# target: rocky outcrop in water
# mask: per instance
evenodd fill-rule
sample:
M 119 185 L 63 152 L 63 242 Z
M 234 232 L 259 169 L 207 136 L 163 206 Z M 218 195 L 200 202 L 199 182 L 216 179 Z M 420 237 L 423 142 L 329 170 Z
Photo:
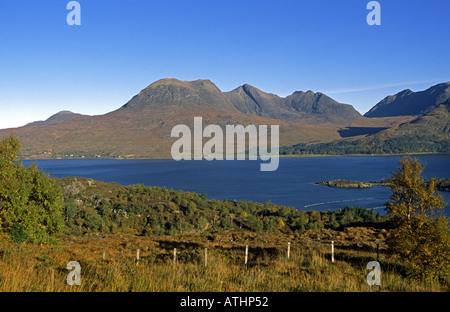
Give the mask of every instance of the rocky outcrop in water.
M 331 187 L 340 188 L 370 188 L 374 186 L 389 186 L 389 182 L 386 181 L 386 180 L 370 182 L 365 182 L 355 181 L 349 180 L 339 179 L 337 180 L 326 181 L 314 183 L 317 185 L 323 185 Z
M 440 191 L 443 191 L 450 192 L 450 178 L 446 178 L 448 179 L 439 179 L 436 184 L 436 189 Z
M 376 186 L 389 186 L 390 184 L 387 179 L 378 181 L 366 182 L 357 181 L 349 180 L 340 179 L 336 180 L 332 180 L 328 181 L 316 182 L 315 185 L 323 185 L 336 188 L 370 188 Z M 436 182 L 435 188 L 440 191 L 450 192 L 450 178 L 446 179 L 438 179 Z

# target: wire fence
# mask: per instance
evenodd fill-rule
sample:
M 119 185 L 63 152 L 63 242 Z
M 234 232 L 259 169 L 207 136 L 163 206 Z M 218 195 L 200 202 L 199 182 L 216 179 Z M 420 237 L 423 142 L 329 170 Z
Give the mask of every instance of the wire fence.
M 160 262 L 171 263 L 175 265 L 180 262 L 185 263 L 200 263 L 207 267 L 211 258 L 211 254 L 226 256 L 231 259 L 237 264 L 241 264 L 246 266 L 266 260 L 291 260 L 294 254 L 306 251 L 314 252 L 331 263 L 339 261 L 347 261 L 349 253 L 365 253 L 365 259 L 379 262 L 381 257 L 386 250 L 384 245 L 380 241 L 352 240 L 354 241 L 342 240 L 318 239 L 282 243 L 276 244 L 251 243 L 237 244 L 216 244 L 205 247 L 205 244 L 181 242 L 175 242 L 161 241 L 159 247 L 159 252 L 154 251 L 142 251 L 139 247 L 135 252 L 135 256 L 128 253 L 128 258 L 135 258 L 136 264 L 143 262 Z M 107 260 L 104 251 L 101 259 Z

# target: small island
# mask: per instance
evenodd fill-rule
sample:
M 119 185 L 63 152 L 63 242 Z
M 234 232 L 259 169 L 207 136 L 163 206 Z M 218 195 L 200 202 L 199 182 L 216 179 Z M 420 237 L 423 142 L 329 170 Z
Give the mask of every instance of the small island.
M 389 186 L 390 182 L 386 179 L 377 181 L 365 182 L 349 180 L 341 179 L 337 179 L 339 180 L 334 180 L 318 182 L 314 183 L 316 185 L 323 185 L 336 188 L 370 188 L 376 186 Z M 438 179 L 436 185 L 436 189 L 440 191 L 444 191 L 449 192 L 450 190 L 450 178 L 445 179 Z

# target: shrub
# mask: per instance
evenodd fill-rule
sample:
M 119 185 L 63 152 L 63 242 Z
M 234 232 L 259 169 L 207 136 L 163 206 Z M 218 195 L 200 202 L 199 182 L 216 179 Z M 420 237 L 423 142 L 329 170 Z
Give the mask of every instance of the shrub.
M 62 230 L 63 226 L 63 207 L 61 191 L 55 180 L 51 178 L 40 170 L 34 165 L 28 168 L 24 167 L 21 163 L 17 161 L 17 156 L 20 150 L 20 143 L 16 137 L 12 136 L 3 140 L 0 145 L 0 231 L 5 232 L 10 234 L 12 239 L 17 239 L 29 241 L 35 243 L 49 242 L 53 240 L 54 234 Z
M 13 242 L 18 243 L 23 243 L 27 241 L 29 237 L 25 226 L 21 224 L 15 224 L 10 230 L 10 235 Z

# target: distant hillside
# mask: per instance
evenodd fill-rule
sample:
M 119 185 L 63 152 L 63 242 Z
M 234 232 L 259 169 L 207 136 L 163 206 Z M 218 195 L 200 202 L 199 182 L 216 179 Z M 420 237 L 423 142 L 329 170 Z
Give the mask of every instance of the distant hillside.
M 238 110 L 246 114 L 251 114 L 271 118 L 289 121 L 299 121 L 309 123 L 321 123 L 326 122 L 339 123 L 346 122 L 361 116 L 351 105 L 339 103 L 322 93 L 315 93 L 311 91 L 304 92 L 298 91 L 284 98 L 278 96 L 273 94 L 266 93 L 248 84 L 244 85 L 224 94 Z
M 408 89 L 402 91 L 394 95 L 385 98 L 377 104 L 364 115 L 366 117 L 380 117 L 397 116 L 418 115 L 425 114 L 450 98 L 450 82 L 446 82 L 431 87 L 426 90 L 418 92 L 414 92 Z
M 102 115 L 80 117 L 31 125 L 24 127 L 0 130 L 0 138 L 15 133 L 23 143 L 22 157 L 26 159 L 45 158 L 91 158 L 95 157 L 112 158 L 170 158 L 171 145 L 178 139 L 171 137 L 171 130 L 176 125 L 183 124 L 193 128 L 193 117 L 202 116 L 204 126 L 211 124 L 220 125 L 224 130 L 226 125 L 280 125 L 280 145 L 290 145 L 300 142 L 326 142 L 340 138 L 338 127 L 332 124 L 324 125 L 312 125 L 296 123 L 254 115 L 245 114 L 239 111 L 210 80 L 182 81 L 175 79 L 161 79 L 145 88 L 124 105 L 115 111 Z
M 280 146 L 285 146 L 282 152 L 287 155 L 298 153 L 313 154 L 386 153 L 407 151 L 416 152 L 448 152 L 448 101 L 437 104 L 429 103 L 426 113 L 421 115 L 368 118 L 362 116 L 350 105 L 339 103 L 322 93 L 298 91 L 284 98 L 260 90 L 247 84 L 225 93 L 209 80 L 183 81 L 171 78 L 158 80 L 145 88 L 119 109 L 103 115 L 87 116 L 65 111 L 59 112 L 45 121 L 34 122 L 23 127 L 0 130 L 0 138 L 14 134 L 19 137 L 23 145 L 22 152 L 22 159 L 63 158 L 170 158 L 171 145 L 178 139 L 170 137 L 173 126 L 183 124 L 193 129 L 193 118 L 199 116 L 203 118 L 203 126 L 211 124 L 220 125 L 224 130 L 227 125 L 278 125 L 280 130 Z M 441 99 L 448 90 L 448 83 L 439 85 L 425 93 Z M 411 108 L 415 102 L 416 97 L 405 95 L 401 98 L 412 100 Z
M 324 143 L 310 144 L 302 143 L 291 146 L 285 146 L 280 149 L 281 154 L 287 155 L 306 154 L 333 154 L 337 155 L 352 154 L 375 154 L 398 153 L 450 153 L 450 98 L 443 103 L 434 108 L 425 114 L 374 133 L 361 137 L 351 138 Z
M 415 118 L 408 122 L 399 124 L 397 127 L 393 127 L 381 132 L 378 134 L 381 138 L 405 136 L 406 135 L 420 137 L 427 137 L 434 136 L 442 139 L 449 140 L 450 128 L 450 98 L 444 102 L 432 108 L 426 113 Z
M 38 121 L 32 122 L 26 125 L 25 126 L 25 127 L 34 126 L 40 126 L 49 124 L 53 122 L 55 122 L 73 119 L 79 117 L 84 117 L 87 115 L 77 114 L 79 113 L 74 113 L 70 111 L 61 111 L 57 113 L 48 118 L 47 120 L 43 121 Z
M 292 207 L 276 205 L 270 202 L 262 203 L 248 201 L 222 200 L 207 199 L 206 194 L 199 194 L 191 192 L 177 191 L 163 187 L 150 187 L 142 185 L 122 186 L 118 184 L 105 183 L 90 179 L 74 177 L 69 177 L 57 180 L 58 184 L 62 189 L 66 214 L 66 224 L 73 233 L 80 234 L 80 230 L 86 233 L 102 230 L 103 234 L 131 230 L 140 235 L 170 235 L 190 233 L 207 234 L 225 232 L 229 230 L 274 233 L 291 233 L 311 229 L 320 229 L 327 228 L 338 229 L 358 223 L 373 226 L 377 224 L 382 226 L 386 217 L 361 207 L 348 207 L 332 212 L 300 211 Z M 352 214 L 352 219 L 347 218 Z

